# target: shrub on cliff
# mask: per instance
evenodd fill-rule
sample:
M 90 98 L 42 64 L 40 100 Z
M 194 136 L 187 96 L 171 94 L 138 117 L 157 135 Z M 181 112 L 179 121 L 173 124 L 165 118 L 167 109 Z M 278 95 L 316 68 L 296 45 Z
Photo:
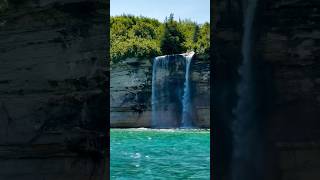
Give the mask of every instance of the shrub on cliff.
M 110 53 L 112 62 L 115 63 L 122 59 L 129 57 L 145 58 L 149 58 L 155 56 L 160 55 L 160 49 L 158 40 L 159 38 L 159 29 L 161 25 L 157 20 L 144 17 L 138 17 L 130 15 L 124 15 L 120 16 L 111 17 L 111 30 L 110 34 L 111 40 L 111 46 Z
M 129 57 L 145 58 L 149 58 L 154 57 L 160 55 L 160 49 L 156 41 L 148 39 L 135 38 L 131 38 L 124 41 L 115 41 L 113 42 L 112 47 L 110 51 L 112 62 L 112 63 L 116 63 L 120 61 L 119 60 L 128 58 Z
M 112 46 L 113 46 L 110 50 L 111 58 L 113 63 L 115 63 L 119 62 L 119 60 L 128 58 L 129 57 L 145 58 L 149 58 L 154 57 L 160 55 L 160 49 L 158 46 L 157 42 L 152 40 L 135 38 L 131 38 L 124 41 L 114 41 Z

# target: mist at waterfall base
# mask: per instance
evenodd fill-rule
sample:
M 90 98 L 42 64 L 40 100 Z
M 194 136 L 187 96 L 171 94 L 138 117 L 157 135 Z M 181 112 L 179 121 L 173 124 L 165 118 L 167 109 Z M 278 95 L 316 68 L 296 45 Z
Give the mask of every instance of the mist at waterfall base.
M 193 179 L 206 180 L 210 179 L 210 130 L 190 129 L 146 129 L 140 128 L 138 129 L 111 129 L 110 134 L 110 179 L 135 179 L 139 180 L 162 179 Z
M 192 120 L 194 116 L 193 115 L 190 81 L 190 69 L 192 57 L 194 56 L 194 52 L 176 55 L 169 55 L 156 57 L 153 62 L 152 81 L 152 128 L 192 128 L 193 126 Z
M 259 142 L 258 121 L 259 121 L 255 113 L 255 91 L 252 70 L 252 28 L 257 4 L 257 0 L 243 0 L 244 13 L 243 28 L 244 28 L 242 40 L 242 63 L 238 70 L 240 77 L 240 81 L 237 88 L 238 100 L 236 107 L 233 111 L 235 118 L 232 125 L 233 137 L 233 147 L 232 170 L 232 180 L 240 180 L 263 179 L 260 175 L 262 171 L 262 162 L 260 159 L 261 156 L 260 151 L 261 145 Z

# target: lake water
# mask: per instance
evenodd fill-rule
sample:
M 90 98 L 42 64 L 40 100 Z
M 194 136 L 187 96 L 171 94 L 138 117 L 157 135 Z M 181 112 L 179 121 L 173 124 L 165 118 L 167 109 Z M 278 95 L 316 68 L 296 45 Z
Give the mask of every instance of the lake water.
M 110 136 L 110 179 L 123 180 L 150 180 L 155 179 L 159 180 L 190 179 L 194 179 L 201 180 L 210 179 L 210 130 L 182 129 L 173 130 L 169 129 L 165 130 L 147 129 L 111 129 Z

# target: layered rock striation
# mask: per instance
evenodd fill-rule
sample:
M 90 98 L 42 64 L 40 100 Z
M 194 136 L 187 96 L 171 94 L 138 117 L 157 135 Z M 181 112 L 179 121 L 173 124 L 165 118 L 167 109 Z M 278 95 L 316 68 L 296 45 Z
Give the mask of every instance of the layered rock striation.
M 152 127 L 152 108 L 151 104 L 152 90 L 152 59 L 145 59 L 129 58 L 119 62 L 119 63 L 111 65 L 110 102 L 111 111 L 110 122 L 111 127 L 125 128 L 136 127 Z M 206 128 L 210 127 L 210 76 L 209 61 L 195 57 L 194 58 L 191 63 L 190 72 L 192 98 L 194 109 L 196 113 L 194 121 L 195 126 Z M 179 83 L 184 83 L 185 79 L 184 73 L 185 69 L 176 64 L 183 61 L 175 61 L 177 70 L 171 70 L 170 79 L 166 82 L 168 91 L 177 91 L 178 95 L 165 98 L 167 102 L 166 108 L 178 108 L 175 113 L 179 113 L 182 109 L 182 105 L 179 109 L 177 105 L 182 103 L 179 95 L 183 89 L 177 89 Z M 176 122 L 175 128 L 180 122 Z
M 320 103 L 318 98 L 320 90 L 319 82 L 320 72 L 318 60 L 319 56 L 319 23 L 320 19 L 319 2 L 314 0 L 304 1 L 300 0 L 292 1 L 288 0 L 278 1 L 266 0 L 268 1 L 258 1 L 253 28 L 252 48 L 252 57 L 254 80 L 254 94 L 258 126 L 260 132 L 261 152 L 262 156 L 261 163 L 265 168 L 264 179 L 290 179 L 294 177 L 298 179 L 316 179 L 319 175 L 320 166 L 309 157 L 319 154 L 318 144 L 320 139 L 319 132 Z M 216 162 L 221 166 L 216 168 L 216 173 L 219 179 L 229 179 L 230 168 L 233 145 L 232 140 L 232 124 L 234 119 L 233 110 L 237 102 L 236 87 L 239 81 L 238 67 L 242 60 L 241 51 L 241 42 L 243 34 L 243 11 L 244 1 L 217 1 L 216 14 L 213 31 L 213 51 L 215 60 L 213 63 L 216 71 L 213 71 L 213 87 L 214 107 L 213 128 L 218 137 L 215 142 L 217 147 L 215 152 Z M 251 167 L 252 172 L 256 168 Z
M 107 105 L 108 97 L 107 88 L 107 65 L 106 54 L 107 50 L 106 25 L 108 4 L 103 1 L 93 0 L 40 0 L 36 1 L 30 0 L 23 1 L 7 0 L 7 5 L 0 18 L 0 159 L 0 179 L 24 179 L 28 180 L 53 179 L 69 180 L 74 179 L 101 179 L 106 172 L 105 166 L 106 144 L 107 140 L 106 133 L 108 116 Z

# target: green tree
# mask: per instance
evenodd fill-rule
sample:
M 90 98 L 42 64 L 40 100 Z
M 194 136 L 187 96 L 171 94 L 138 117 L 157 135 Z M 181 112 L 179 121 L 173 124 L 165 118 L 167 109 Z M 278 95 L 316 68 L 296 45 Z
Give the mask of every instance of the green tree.
M 197 42 L 199 37 L 199 33 L 200 29 L 198 25 L 195 25 L 193 35 L 193 43 L 196 43 Z
M 168 19 L 166 18 L 164 25 L 164 31 L 161 38 L 160 43 L 160 48 L 162 53 L 165 54 L 176 54 L 184 52 L 186 50 L 184 46 L 185 38 L 183 34 L 179 29 L 178 27 L 178 23 L 174 20 L 174 15 L 172 14 L 171 13 Z
M 111 30 L 110 34 L 111 40 L 111 45 L 110 54 L 112 63 L 116 63 L 120 60 L 129 57 L 148 58 L 160 55 L 161 54 L 160 50 L 159 39 L 159 30 L 161 23 L 157 20 L 144 17 L 138 17 L 130 15 L 123 15 L 119 16 L 111 17 L 110 24 L 111 22 Z
M 110 39 L 111 43 L 110 54 L 112 63 L 116 63 L 128 57 L 135 57 L 144 59 L 166 54 L 176 54 L 188 51 L 194 51 L 198 54 L 208 56 L 210 44 L 210 24 L 206 23 L 202 25 L 198 25 L 197 23 L 190 20 L 180 20 L 176 22 L 172 14 L 162 23 L 155 19 L 140 16 L 126 15 L 124 14 L 120 16 L 111 16 L 110 23 Z
M 204 54 L 209 55 L 210 45 L 210 25 L 209 23 L 205 23 L 200 27 L 198 39 L 196 45 L 196 49 L 197 49 L 196 53 L 200 54 Z
M 153 24 L 149 24 L 145 22 L 136 22 L 138 23 L 133 26 L 132 27 L 131 31 L 131 35 L 134 36 L 141 38 L 150 39 L 154 39 L 156 38 L 156 34 L 155 29 L 152 25 Z
M 179 28 L 183 34 L 184 34 L 185 38 L 184 46 L 187 51 L 195 51 L 196 47 L 196 43 L 198 38 L 199 32 L 199 27 L 196 23 L 191 21 L 192 20 L 180 20 L 179 23 Z

